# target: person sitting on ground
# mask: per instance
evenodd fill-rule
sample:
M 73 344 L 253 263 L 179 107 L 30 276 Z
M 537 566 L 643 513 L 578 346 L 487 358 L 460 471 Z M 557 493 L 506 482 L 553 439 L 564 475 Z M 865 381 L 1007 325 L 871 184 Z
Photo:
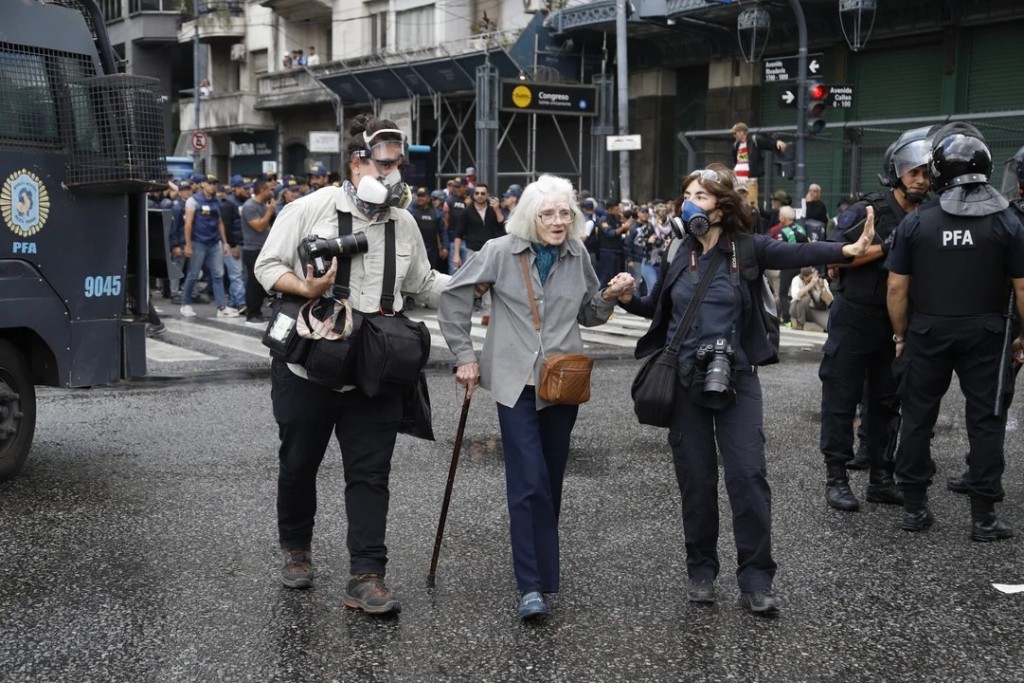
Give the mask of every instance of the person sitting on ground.
M 832 302 L 833 296 L 825 279 L 821 277 L 817 269 L 812 267 L 805 267 L 800 269 L 799 276 L 793 279 L 790 288 L 790 313 L 793 329 L 803 329 L 808 320 L 817 325 L 827 332 L 828 326 L 828 309 Z

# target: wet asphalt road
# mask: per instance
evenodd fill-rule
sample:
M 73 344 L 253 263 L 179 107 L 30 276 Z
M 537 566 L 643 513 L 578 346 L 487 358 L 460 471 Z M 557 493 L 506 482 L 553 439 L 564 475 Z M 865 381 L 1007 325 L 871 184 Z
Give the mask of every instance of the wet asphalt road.
M 460 405 L 449 374 L 430 375 L 438 443 L 400 437 L 393 464 L 389 582 L 403 600 L 402 615 L 382 620 L 343 609 L 339 598 L 347 577 L 342 467 L 334 445 L 320 473 L 320 509 L 313 548 L 319 573 L 314 589 L 298 593 L 279 586 L 274 510 L 276 439 L 265 372 L 225 374 L 206 382 L 157 382 L 77 392 L 42 390 L 35 447 L 23 474 L 0 488 L 0 681 L 1024 681 L 1021 641 L 1024 595 L 999 594 L 990 583 L 1024 583 L 1024 537 L 988 545 L 969 542 L 967 501 L 936 486 L 931 496 L 937 523 L 928 534 L 914 535 L 898 530 L 899 510 L 867 503 L 857 514 L 841 514 L 825 507 L 818 441 L 816 355 L 799 354 L 763 372 L 769 477 L 774 493 L 776 587 L 783 611 L 779 621 L 759 621 L 738 608 L 729 507 L 720 490 L 722 572 L 715 606 L 693 606 L 684 598 L 685 574 L 678 494 L 663 431 L 635 425 L 627 396 L 636 363 L 605 361 L 596 366 L 594 400 L 580 411 L 567 480 L 562 522 L 563 584 L 548 623 L 523 626 L 516 617 L 495 405 L 484 392 L 474 398 L 435 591 L 424 584 Z M 940 479 L 960 468 L 966 444 L 962 403 L 955 388 L 945 403 L 934 443 Z M 1008 433 L 1005 516 L 1024 525 L 1021 433 Z M 856 473 L 853 488 L 862 495 L 867 474 Z

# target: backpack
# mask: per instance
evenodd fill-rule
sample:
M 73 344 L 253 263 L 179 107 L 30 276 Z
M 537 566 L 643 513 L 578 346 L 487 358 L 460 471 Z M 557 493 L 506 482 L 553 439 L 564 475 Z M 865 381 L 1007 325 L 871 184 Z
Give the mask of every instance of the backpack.
M 756 365 L 762 366 L 779 363 L 780 336 L 780 322 L 774 293 L 757 260 L 753 236 L 745 233 L 738 233 L 732 236 L 741 278 L 748 283 L 752 303 L 760 313 L 767 340 L 773 352 L 772 356 Z M 666 264 L 662 267 L 667 268 L 684 242 L 690 238 L 687 234 L 680 238 L 678 230 L 674 229 L 675 239 L 673 239 L 665 256 Z

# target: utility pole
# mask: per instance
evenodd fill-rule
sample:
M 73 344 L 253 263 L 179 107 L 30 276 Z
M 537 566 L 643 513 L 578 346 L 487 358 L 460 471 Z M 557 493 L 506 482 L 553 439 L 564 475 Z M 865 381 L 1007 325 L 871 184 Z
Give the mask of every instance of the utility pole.
M 201 130 L 200 121 L 200 85 L 201 81 L 200 58 L 199 23 L 199 2 L 204 0 L 192 0 L 193 8 L 194 29 L 193 42 L 194 76 L 194 86 L 193 90 L 194 98 L 194 131 Z M 201 151 L 193 149 L 194 163 L 194 170 L 198 172 L 205 172 L 205 169 L 200 168 L 200 161 Z
M 806 20 L 799 0 L 789 0 L 797 22 L 799 47 L 798 52 L 797 113 L 798 112 L 795 159 L 796 163 L 795 176 L 795 189 L 797 197 L 805 197 L 806 191 L 805 144 L 807 133 L 807 71 L 808 41 Z
M 629 135 L 628 110 L 629 106 L 628 91 L 627 26 L 627 16 L 628 0 L 616 0 L 616 45 L 618 125 L 618 131 L 620 135 Z M 631 199 L 630 164 L 628 151 L 620 151 L 619 155 L 620 163 L 619 175 L 620 179 L 620 199 Z

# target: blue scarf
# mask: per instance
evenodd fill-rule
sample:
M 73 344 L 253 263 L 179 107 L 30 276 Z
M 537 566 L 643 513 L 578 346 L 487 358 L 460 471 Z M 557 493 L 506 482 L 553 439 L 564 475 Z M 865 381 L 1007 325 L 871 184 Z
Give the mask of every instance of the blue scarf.
M 532 242 L 531 247 L 535 254 L 535 262 L 540 278 L 542 285 L 544 285 L 553 265 L 558 258 L 560 251 L 560 246 L 546 246 L 540 243 Z

